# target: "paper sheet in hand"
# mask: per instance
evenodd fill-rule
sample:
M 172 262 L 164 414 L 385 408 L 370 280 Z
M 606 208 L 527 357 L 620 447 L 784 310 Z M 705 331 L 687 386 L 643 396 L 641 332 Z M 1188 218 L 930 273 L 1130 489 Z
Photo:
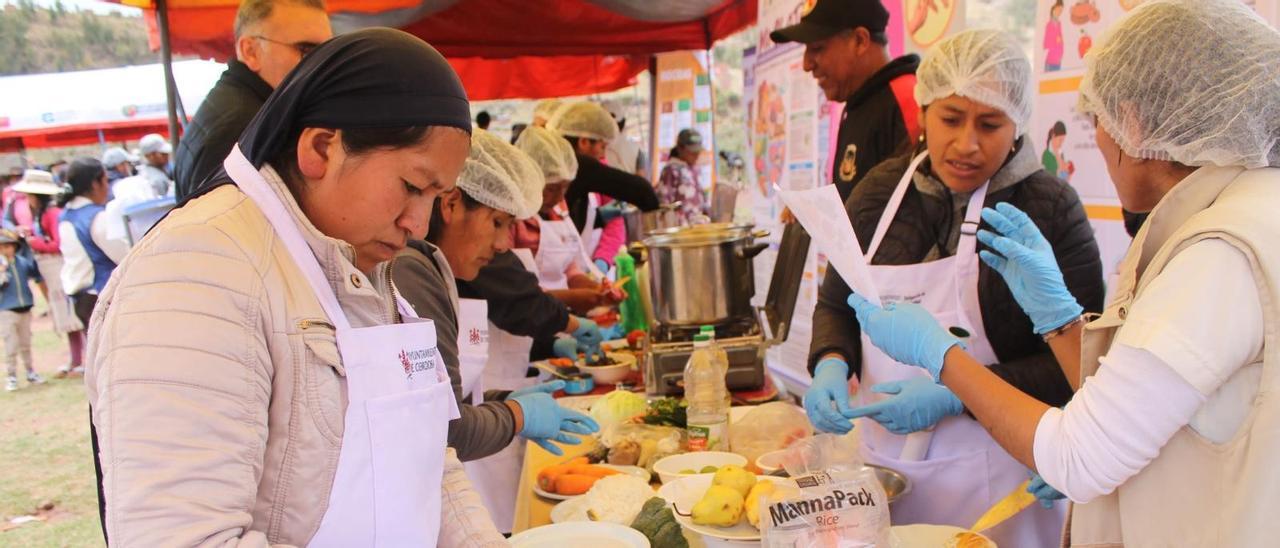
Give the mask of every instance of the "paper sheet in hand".
M 871 277 L 864 256 L 837 189 L 834 184 L 806 190 L 783 190 L 775 186 L 782 200 L 806 230 L 818 247 L 827 257 L 828 261 L 850 288 L 874 304 L 880 306 L 879 294 Z

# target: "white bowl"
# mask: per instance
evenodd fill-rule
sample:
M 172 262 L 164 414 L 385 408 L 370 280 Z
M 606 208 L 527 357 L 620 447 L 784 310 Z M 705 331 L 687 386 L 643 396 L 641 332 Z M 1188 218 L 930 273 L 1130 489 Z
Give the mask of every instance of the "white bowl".
M 596 366 L 581 364 L 577 366 L 580 370 L 589 374 L 593 377 L 596 385 L 609 384 L 616 384 L 626 379 L 637 362 L 635 354 L 620 352 L 606 352 L 607 356 L 617 362 L 613 365 Z
M 745 467 L 748 461 L 745 457 L 733 453 L 713 451 L 704 451 L 672 455 L 659 460 L 653 465 L 653 471 L 658 474 L 662 483 L 666 484 L 690 474 L 681 474 L 681 470 L 692 470 L 696 472 L 707 466 L 714 466 L 718 468 L 727 465 L 736 465 Z
M 890 548 L 929 548 L 947 545 L 959 533 L 972 532 L 958 527 L 942 525 L 914 524 L 903 526 L 891 526 L 890 531 Z M 983 535 L 977 534 L 986 541 L 988 548 L 997 548 L 995 543 Z
M 755 464 L 764 474 L 769 474 L 783 468 L 783 458 L 788 449 L 781 449 L 762 454 L 756 459 Z
M 646 537 L 638 531 L 618 524 L 598 522 L 569 522 L 543 526 L 527 530 L 509 538 L 510 545 L 517 548 L 561 548 L 567 546 L 592 546 L 598 548 L 649 548 L 650 544 Z

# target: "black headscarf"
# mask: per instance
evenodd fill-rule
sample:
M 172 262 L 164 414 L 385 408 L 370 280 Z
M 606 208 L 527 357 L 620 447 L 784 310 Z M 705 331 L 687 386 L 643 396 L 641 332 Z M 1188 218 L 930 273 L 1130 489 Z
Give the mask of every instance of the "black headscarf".
M 419 38 L 398 30 L 387 28 L 370 28 L 333 37 L 306 56 L 273 93 L 238 140 L 241 151 L 257 169 L 279 153 L 282 147 L 295 145 L 286 141 L 302 127 L 351 128 L 385 128 L 419 126 L 440 126 L 455 127 L 470 132 L 472 127 L 468 99 L 459 78 L 441 54 Z

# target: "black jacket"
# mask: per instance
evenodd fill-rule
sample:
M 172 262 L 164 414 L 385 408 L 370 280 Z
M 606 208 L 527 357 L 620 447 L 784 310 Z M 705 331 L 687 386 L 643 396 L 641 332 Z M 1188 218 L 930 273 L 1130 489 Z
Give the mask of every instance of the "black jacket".
M 238 60 L 232 59 L 218 81 L 205 98 L 180 141 L 175 154 L 175 197 L 180 203 L 185 197 L 195 194 L 202 186 L 207 178 L 218 171 L 227 155 L 272 92 L 272 88 L 254 72 Z
M 659 201 L 653 186 L 644 178 L 606 165 L 594 158 L 578 154 L 579 169 L 575 178 L 570 184 L 565 197 L 570 209 L 570 215 L 576 227 L 581 231 L 586 221 L 589 203 L 587 194 L 593 191 L 633 205 L 642 211 L 656 210 L 659 206 Z M 597 225 L 602 226 L 598 217 Z
M 832 160 L 832 175 L 842 200 L 847 200 L 852 190 L 868 171 L 880 163 L 900 151 L 909 139 L 908 131 L 902 111 L 889 84 L 900 76 L 916 73 L 921 58 L 912 54 L 895 59 L 878 71 L 846 100 L 839 130 L 837 144 Z
M 496 255 L 490 263 L 481 268 L 476 278 L 470 281 L 457 280 L 458 293 L 461 298 L 483 299 L 488 301 L 488 317 L 494 325 L 512 334 L 534 337 L 534 345 L 531 351 L 531 360 L 552 357 L 552 346 L 557 335 L 568 323 L 570 312 L 564 304 L 541 289 L 536 275 L 525 268 L 518 257 L 510 250 Z
M 1010 161 L 1002 171 L 1017 161 L 1023 168 L 1011 185 L 990 192 L 984 201 L 987 207 L 1006 201 L 1027 213 L 1051 244 L 1069 290 L 1087 312 L 1101 311 L 1105 292 L 1100 255 L 1092 230 L 1078 195 L 1072 187 L 1040 169 L 1028 147 L 1016 156 L 1028 156 Z M 1060 406 L 1071 398 L 1070 386 L 1046 343 L 1034 333 L 1031 321 L 1018 305 L 1000 274 L 979 261 L 979 299 L 985 332 L 1000 363 L 990 365 L 991 370 L 1014 386 L 1049 405 Z M 951 201 L 925 194 L 912 184 L 871 263 L 879 265 L 902 265 L 923 263 L 931 251 L 947 247 L 943 243 L 955 224 Z M 822 355 L 832 352 L 844 355 L 853 374 L 861 374 L 861 332 L 855 315 L 846 302 L 850 289 L 834 270 L 829 268 L 820 290 L 813 320 L 814 329 L 808 365 L 811 372 Z M 864 253 L 867 249 L 880 218 L 912 155 L 894 157 L 872 170 L 852 194 L 846 206 Z M 927 162 L 919 169 L 927 170 Z

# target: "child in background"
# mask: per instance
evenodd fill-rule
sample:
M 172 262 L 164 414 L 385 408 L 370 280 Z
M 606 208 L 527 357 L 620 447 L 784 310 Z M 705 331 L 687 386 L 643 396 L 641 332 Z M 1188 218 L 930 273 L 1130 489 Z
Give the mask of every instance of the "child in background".
M 32 337 L 31 324 L 32 320 L 30 311 L 34 305 L 34 298 L 28 282 L 35 281 L 47 300 L 47 288 L 33 259 L 18 254 L 20 240 L 17 234 L 9 230 L 0 230 L 0 318 L 0 338 L 3 342 L 8 376 L 6 391 L 14 391 L 18 389 L 17 363 L 20 356 L 27 371 L 26 379 L 30 385 L 41 384 L 45 381 L 33 370 L 31 344 Z

